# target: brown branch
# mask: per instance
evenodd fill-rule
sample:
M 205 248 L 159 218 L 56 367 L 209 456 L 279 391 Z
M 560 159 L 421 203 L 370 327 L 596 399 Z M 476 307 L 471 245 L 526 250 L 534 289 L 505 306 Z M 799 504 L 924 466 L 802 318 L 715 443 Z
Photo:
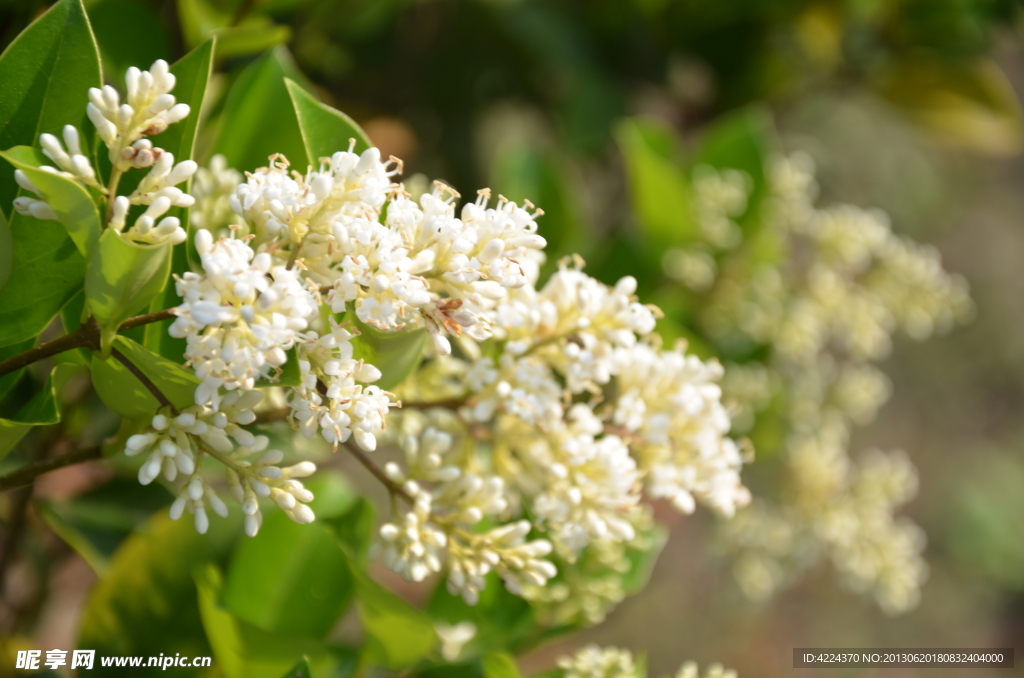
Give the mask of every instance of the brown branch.
M 125 366 L 150 392 L 162 406 L 170 409 L 175 415 L 180 414 L 178 410 L 151 380 L 130 360 L 115 348 L 111 348 L 111 355 Z
M 467 399 L 452 398 L 443 400 L 433 401 L 401 401 L 399 406 L 405 409 L 420 409 L 443 408 L 453 410 L 457 410 L 466 404 Z
M 100 459 L 102 455 L 100 446 L 85 448 L 44 460 L 28 464 L 12 472 L 0 477 L 0 491 L 6 490 L 30 484 L 40 475 L 68 466 L 96 459 Z
M 256 413 L 256 418 L 254 421 L 255 424 L 265 424 L 285 420 L 290 412 L 290 408 L 286 407 Z
M 98 349 L 99 343 L 100 331 L 95 322 L 91 321 L 79 329 L 66 335 L 42 344 L 6 360 L 0 362 L 0 376 L 8 374 L 33 363 L 69 350 L 86 347 L 92 350 Z M 171 319 L 175 317 L 174 308 L 133 317 L 121 324 L 119 332 L 152 323 Z
M 387 476 L 383 470 L 374 462 L 360 449 L 355 445 L 351 443 L 343 443 L 342 446 L 347 450 L 373 475 L 393 494 L 401 497 L 410 503 L 414 503 L 414 499 L 397 483 Z
M 14 555 L 22 534 L 29 503 L 33 492 L 33 487 L 26 487 L 11 498 L 11 511 L 5 527 L 5 531 L 0 558 L 0 592 L 5 588 L 7 571 L 14 559 Z

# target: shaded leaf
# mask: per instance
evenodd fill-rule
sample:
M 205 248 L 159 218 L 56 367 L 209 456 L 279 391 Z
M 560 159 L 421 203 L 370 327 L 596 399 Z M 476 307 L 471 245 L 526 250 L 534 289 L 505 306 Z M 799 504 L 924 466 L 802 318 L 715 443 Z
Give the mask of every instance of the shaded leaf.
M 66 378 L 67 374 L 66 369 L 58 366 L 40 389 L 15 412 L 0 420 L 0 459 L 7 455 L 28 432 L 32 427 L 56 424 L 60 421 L 60 415 L 57 408 L 56 391 Z M 60 370 L 60 380 L 54 380 Z
M 87 8 L 91 26 L 101 53 L 105 77 L 111 81 L 120 81 L 130 66 L 146 68 L 157 59 L 169 59 L 170 51 L 166 31 L 160 19 L 148 5 L 130 0 L 97 0 L 89 3 Z
M 328 526 L 347 551 L 360 563 L 365 563 L 374 536 L 375 518 L 375 508 L 373 504 L 363 497 L 357 497 L 345 513 L 322 520 Z M 321 519 L 318 511 L 318 521 Z
M 0 98 L 0 150 L 19 145 L 34 145 L 41 133 L 59 134 L 65 124 L 73 124 L 85 133 L 87 88 L 103 86 L 99 53 L 81 0 L 60 0 L 22 32 L 0 55 L 0 81 L 3 85 L 3 94 Z M 11 173 L 0 172 L 0 209 L 10 215 L 10 205 L 18 190 Z
M 448 590 L 445 582 L 440 582 L 427 606 L 427 610 L 431 617 L 453 625 L 465 621 L 473 622 L 478 631 L 463 652 L 464 657 L 494 651 L 510 650 L 535 627 L 534 616 L 528 603 L 520 597 L 509 592 L 496 574 L 492 573 L 486 576 L 486 584 L 476 605 L 468 605 L 460 596 L 451 594 Z
M 304 170 L 309 162 L 298 124 L 284 80 L 285 76 L 302 83 L 303 79 L 287 50 L 281 46 L 266 53 L 247 67 L 233 84 L 227 95 L 212 152 L 225 155 L 228 165 L 243 170 L 253 170 L 267 164 L 268 157 L 275 153 L 284 154 L 296 169 Z

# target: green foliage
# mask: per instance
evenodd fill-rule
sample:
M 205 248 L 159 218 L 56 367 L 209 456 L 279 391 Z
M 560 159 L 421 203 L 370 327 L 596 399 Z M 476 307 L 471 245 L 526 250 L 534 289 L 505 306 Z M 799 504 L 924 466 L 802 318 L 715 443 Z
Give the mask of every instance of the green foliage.
M 108 81 L 119 81 L 130 66 L 147 67 L 158 59 L 169 60 L 171 52 L 167 32 L 153 8 L 132 0 L 93 0 L 87 7 L 89 20 L 102 58 L 104 74 Z
M 289 637 L 264 631 L 235 617 L 220 604 L 222 576 L 215 564 L 209 564 L 204 567 L 198 565 L 194 574 L 203 626 L 217 664 L 227 678 L 280 678 L 295 665 L 297 659 L 304 658 L 311 663 L 314 676 L 321 668 L 326 669 L 332 661 L 325 645 L 313 639 Z
M 83 95 L 88 88 L 102 86 L 102 79 L 99 53 L 81 0 L 60 0 L 15 39 L 0 56 L 0 79 L 5 93 L 0 101 L 0 150 L 19 145 L 36 144 L 41 133 L 59 133 L 65 124 L 76 124 L 80 129 L 85 118 Z M 7 214 L 18 189 L 10 172 L 1 172 L 0 177 L 0 208 Z M 33 252 L 39 251 L 30 241 L 20 245 Z
M 360 153 L 370 147 L 371 143 L 365 133 L 349 116 L 318 101 L 307 91 L 293 80 L 286 77 L 285 83 L 302 137 L 307 157 L 314 164 L 322 157 L 329 157 L 336 151 L 348 148 L 351 140 L 355 140 L 354 151 Z
M 7 455 L 33 427 L 52 425 L 61 421 L 57 405 L 56 393 L 68 375 L 64 366 L 57 366 L 44 385 L 35 392 L 27 402 L 23 400 L 17 403 L 17 409 L 0 418 L 0 459 Z M 22 375 L 23 381 L 30 381 L 27 376 Z
M 122 364 L 114 356 L 103 358 L 94 353 L 91 365 L 93 387 L 104 404 L 123 418 L 150 418 L 160 406 L 156 399 L 145 386 Z M 176 407 L 183 408 L 193 404 L 195 388 L 200 383 L 191 372 L 123 336 L 119 336 L 112 345 L 139 368 Z
M 88 257 L 95 249 L 102 227 L 100 216 L 95 200 L 85 188 L 75 181 L 60 175 L 38 169 L 42 165 L 51 162 L 41 152 L 28 146 L 19 146 L 4 152 L 0 152 L 0 156 L 16 168 L 22 170 L 30 180 L 41 192 L 83 257 Z
M 537 626 L 529 604 L 521 598 L 510 593 L 497 575 L 491 573 L 487 578 L 487 583 L 476 605 L 467 605 L 460 596 L 450 594 L 444 582 L 439 584 L 427 606 L 427 612 L 433 617 L 451 624 L 467 621 L 474 623 L 477 629 L 476 634 L 464 652 L 465 657 L 484 653 L 512 650 Z
M 147 308 L 150 302 L 164 289 L 170 275 L 172 247 L 170 243 L 149 245 L 132 242 L 113 230 L 106 230 L 90 258 L 85 284 L 87 306 L 101 328 L 101 354 L 107 354 L 119 327 L 124 321 Z
M 350 570 L 355 586 L 356 603 L 363 629 L 366 635 L 363 661 L 395 670 L 410 667 L 426 657 L 436 645 L 435 631 L 429 616 L 414 608 L 408 603 L 370 578 L 360 567 L 349 561 Z
M 626 120 L 618 126 L 616 136 L 626 164 L 632 204 L 636 215 L 654 251 L 660 251 L 669 246 L 684 243 L 694 237 L 694 225 L 690 206 L 688 182 L 676 159 L 676 138 L 673 132 L 662 124 L 645 120 Z
M 359 341 L 354 344 L 354 357 L 376 366 L 383 375 L 376 385 L 385 390 L 393 387 L 404 381 L 420 363 L 427 338 L 427 331 L 423 329 L 415 329 L 385 332 L 370 326 L 359 320 L 353 311 L 348 311 L 344 317 L 360 333 Z
M 493 652 L 485 655 L 482 660 L 482 665 L 483 673 L 485 678 L 522 678 L 514 659 L 509 654 L 501 652 Z
M 295 168 L 302 170 L 310 163 L 284 78 L 289 78 L 301 84 L 304 80 L 286 49 L 280 46 L 266 53 L 247 67 L 236 79 L 226 97 L 219 120 L 217 135 L 211 152 L 224 154 L 229 165 L 244 170 L 251 170 L 266 165 L 268 156 L 277 153 L 284 154 Z
M 239 532 L 239 517 L 212 522 L 209 534 L 199 536 L 186 518 L 173 523 L 161 510 L 141 529 L 125 540 L 110 559 L 106 572 L 92 590 L 82 613 L 78 646 L 96 649 L 100 655 L 152 655 L 181 653 L 185 655 L 211 655 L 210 647 L 205 638 L 192 571 L 206 563 L 220 562 Z M 157 674 L 159 669 L 138 670 L 138 675 Z M 294 663 L 294 655 L 286 665 Z

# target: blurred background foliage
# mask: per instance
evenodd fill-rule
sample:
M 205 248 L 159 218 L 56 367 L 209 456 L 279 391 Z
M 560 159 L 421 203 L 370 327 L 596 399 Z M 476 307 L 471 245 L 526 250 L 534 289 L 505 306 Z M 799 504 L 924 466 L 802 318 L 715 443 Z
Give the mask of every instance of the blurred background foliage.
M 853 431 L 851 448 L 903 448 L 920 471 L 920 495 L 904 511 L 925 528 L 930 575 L 917 610 L 892 618 L 835 585 L 824 567 L 810 567 L 780 596 L 754 604 L 738 593 L 716 523 L 706 515 L 675 522 L 647 589 L 612 612 L 605 623 L 567 642 L 597 640 L 645 651 L 653 673 L 669 671 L 685 658 L 722 661 L 746 676 L 786 676 L 792 646 L 1008 646 L 1024 637 L 1024 456 L 1024 335 L 1021 219 L 1024 135 L 1018 91 L 1024 86 L 1024 6 L 1015 0 L 344 0 L 94 0 L 86 4 L 110 82 L 131 65 L 179 57 L 216 35 L 216 73 L 205 106 L 200 151 L 223 153 L 231 166 L 250 171 L 281 150 L 300 167 L 306 159 L 282 77 L 289 77 L 356 120 L 383 151 L 405 159 L 407 186 L 425 189 L 427 176 L 463 188 L 487 185 L 514 200 L 528 198 L 546 211 L 540 229 L 549 242 L 548 272 L 560 256 L 578 252 L 602 281 L 635 274 L 641 296 L 667 312 L 658 328 L 667 341 L 685 338 L 696 353 L 732 363 L 772 365 L 772 343 L 721 338 L 701 323 L 714 298 L 665 257 L 701 241 L 694 182 L 708 168 L 745 172 L 745 203 L 731 218 L 754 247 L 742 248 L 742 262 L 785 268 L 790 259 L 765 239 L 761 205 L 770 199 L 773 162 L 800 151 L 816 164 L 821 205 L 843 202 L 887 211 L 894 231 L 937 246 L 947 269 L 967 277 L 976 309 L 973 323 L 940 340 L 919 344 L 897 339 L 891 356 L 878 357 L 894 396 L 874 421 Z M 106 648 L 110 652 L 159 654 L 175 639 L 196 654 L 216 654 L 226 675 L 281 675 L 293 664 L 298 642 L 316 675 L 347 675 L 356 665 L 353 653 L 321 642 L 354 597 L 369 637 L 402 619 L 405 643 L 433 643 L 430 625 L 351 570 L 332 530 L 363 558 L 378 496 L 364 502 L 340 476 L 326 476 L 315 508 L 325 525 L 267 524 L 260 538 L 235 547 L 236 525 L 201 540 L 184 527 L 155 517 L 144 532 L 132 532 L 171 499 L 89 468 L 63 472 L 37 487 L 32 535 L 5 583 L 2 631 L 26 646 Z M 759 459 L 746 476 L 757 494 L 786 501 L 782 450 L 793 423 L 778 397 L 746 423 Z M 523 670 L 547 669 L 566 648 L 516 636 L 525 611 L 520 600 L 500 595 L 475 613 L 481 648 L 532 649 Z M 0 48 L 47 7 L 35 0 L 0 0 Z M 80 408 L 63 425 L 65 435 L 98 440 L 118 425 Z M 375 569 L 414 603 L 453 623 L 465 615 L 440 593 L 428 601 Z M 217 122 L 255 92 L 263 103 L 229 128 Z M 380 662 L 403 665 L 403 645 L 376 647 Z M 280 541 L 304 556 L 287 564 L 265 546 Z M 263 586 L 280 598 L 255 603 L 239 592 Z M 715 270 L 729 269 L 729 246 L 708 253 Z M 5 520 L 19 510 L 17 494 L 7 495 Z M 360 469 L 344 469 L 361 489 Z M 75 399 L 73 378 L 60 397 Z

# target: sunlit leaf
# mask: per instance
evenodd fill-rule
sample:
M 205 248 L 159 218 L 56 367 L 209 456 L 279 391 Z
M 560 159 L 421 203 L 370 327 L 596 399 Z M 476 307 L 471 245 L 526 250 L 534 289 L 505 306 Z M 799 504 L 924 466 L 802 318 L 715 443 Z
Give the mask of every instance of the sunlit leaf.
M 394 331 L 382 331 L 361 322 L 351 310 L 345 317 L 361 335 L 353 341 L 353 355 L 358 360 L 362 360 L 375 366 L 381 371 L 383 377 L 374 384 L 383 389 L 388 389 L 398 385 L 418 366 L 422 356 L 427 334 L 425 329 L 414 329 Z
M 522 678 L 517 665 L 513 657 L 507 653 L 503 652 L 491 652 L 484 655 L 481 662 L 484 676 L 486 678 Z
M 235 617 L 221 605 L 222 574 L 213 564 L 196 568 L 194 575 L 203 625 L 212 648 L 215 660 L 226 678 L 280 678 L 295 665 L 298 659 L 305 658 L 310 663 L 314 676 L 331 665 L 332 659 L 322 643 L 308 638 L 286 636 L 264 631 Z M 259 595 L 257 591 L 250 595 Z
M 121 416 L 131 418 L 151 418 L 160 406 L 156 399 L 144 385 L 113 356 L 104 359 L 94 353 L 91 370 L 94 388 L 105 405 Z M 143 372 L 176 407 L 183 409 L 194 404 L 194 392 L 199 382 L 190 371 L 123 336 L 119 336 L 113 345 Z
M 350 140 L 355 139 L 354 152 L 359 153 L 372 145 L 365 133 L 349 116 L 318 101 L 307 91 L 291 79 L 286 78 L 285 83 L 293 106 L 308 158 L 315 161 L 322 157 L 329 157 L 335 152 L 349 149 Z
M 350 570 L 355 584 L 356 602 L 360 618 L 366 637 L 364 648 L 365 657 L 370 663 L 392 669 L 406 668 L 427 657 L 437 642 L 431 618 L 370 578 L 356 563 L 349 561 Z
M 136 243 L 109 228 L 101 236 L 98 245 L 91 256 L 85 282 L 86 304 L 100 326 L 102 352 L 106 353 L 114 339 L 118 328 L 125 320 L 148 308 L 149 303 L 162 292 L 170 277 L 172 245 L 168 243 L 150 245 Z

